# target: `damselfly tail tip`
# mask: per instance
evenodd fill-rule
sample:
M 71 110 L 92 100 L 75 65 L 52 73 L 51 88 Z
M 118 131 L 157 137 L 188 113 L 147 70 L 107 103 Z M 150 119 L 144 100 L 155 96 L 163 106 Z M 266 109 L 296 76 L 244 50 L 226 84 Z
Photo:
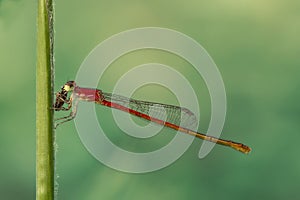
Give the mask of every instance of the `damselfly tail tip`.
M 238 144 L 235 144 L 231 147 L 233 148 L 245 154 L 246 154 L 250 153 L 252 149 L 248 146 L 240 143 L 236 143 Z

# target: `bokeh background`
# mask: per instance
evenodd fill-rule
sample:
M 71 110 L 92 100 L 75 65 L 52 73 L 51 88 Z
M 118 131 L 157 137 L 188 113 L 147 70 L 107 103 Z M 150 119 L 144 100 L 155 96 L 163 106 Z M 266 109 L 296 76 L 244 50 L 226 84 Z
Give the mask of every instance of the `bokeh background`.
M 153 26 L 168 28 L 179 31 L 193 38 L 205 48 L 214 60 L 221 73 L 225 84 L 227 96 L 227 116 L 222 137 L 243 142 L 251 146 L 254 151 L 249 155 L 243 155 L 228 148 L 217 145 L 208 156 L 200 160 L 197 156 L 202 141 L 195 140 L 186 153 L 172 165 L 161 170 L 145 174 L 129 174 L 110 169 L 91 156 L 82 144 L 72 122 L 63 125 L 56 131 L 57 152 L 56 162 L 58 199 L 250 199 L 299 199 L 300 165 L 298 142 L 300 138 L 299 72 L 300 32 L 300 1 L 292 0 L 247 0 L 243 1 L 223 0 L 201 2 L 197 1 L 144 1 L 104 1 L 94 0 L 82 1 L 55 1 L 55 91 L 65 82 L 74 79 L 79 66 L 90 51 L 102 41 L 119 32 L 138 27 Z M 15 0 L 0 0 L 0 139 L 0 199 L 35 199 L 35 82 L 36 48 L 36 21 L 37 5 L 36 1 Z M 166 52 L 151 50 L 143 50 L 128 54 L 114 61 L 98 86 L 109 93 L 119 77 L 134 66 L 145 63 L 156 62 L 171 66 L 188 78 L 199 98 L 201 115 L 199 131 L 206 131 L 210 117 L 210 104 L 209 95 L 201 77 L 195 76 L 191 66 L 181 58 Z M 173 137 L 174 131 L 164 130 L 165 137 L 159 140 L 154 137 L 146 142 L 132 138 L 121 132 L 114 123 L 109 109 L 97 108 L 100 121 L 107 129 L 108 135 L 114 143 L 128 150 L 143 151 L 162 145 Z M 176 103 L 176 96 L 166 88 L 155 85 L 146 85 L 135 92 L 134 97 Z

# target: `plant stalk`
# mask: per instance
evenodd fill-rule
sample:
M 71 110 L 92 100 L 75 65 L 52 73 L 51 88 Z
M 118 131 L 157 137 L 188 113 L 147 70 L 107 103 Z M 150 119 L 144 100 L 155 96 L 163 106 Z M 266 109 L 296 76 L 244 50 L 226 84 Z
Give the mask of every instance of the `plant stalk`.
M 54 152 L 53 121 L 53 110 L 51 110 L 52 105 L 53 83 L 53 9 L 52 0 L 38 0 L 37 32 L 37 56 L 36 79 L 36 200 L 54 200 Z

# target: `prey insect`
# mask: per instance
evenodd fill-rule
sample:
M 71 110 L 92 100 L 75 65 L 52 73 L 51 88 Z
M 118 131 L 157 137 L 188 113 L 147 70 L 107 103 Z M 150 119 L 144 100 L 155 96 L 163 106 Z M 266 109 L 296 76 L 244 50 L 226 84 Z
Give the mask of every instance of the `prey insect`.
M 79 101 L 86 101 L 91 102 L 126 112 L 141 118 L 155 123 L 181 132 L 208 141 L 218 144 L 230 147 L 241 152 L 246 154 L 250 152 L 251 148 L 244 144 L 228 140 L 218 138 L 194 131 L 188 128 L 188 124 L 194 123 L 196 119 L 193 113 L 189 110 L 185 108 L 177 106 L 158 103 L 138 100 L 128 98 L 118 95 L 103 92 L 98 89 L 78 87 L 74 81 L 67 81 L 61 89 L 61 91 L 56 93 L 56 101 L 52 108 L 56 111 L 67 111 L 72 109 L 69 115 L 56 119 L 56 127 L 75 118 Z M 168 119 L 164 118 L 165 113 L 168 113 Z M 185 126 L 180 124 L 187 124 Z M 180 122 L 184 121 L 184 123 Z

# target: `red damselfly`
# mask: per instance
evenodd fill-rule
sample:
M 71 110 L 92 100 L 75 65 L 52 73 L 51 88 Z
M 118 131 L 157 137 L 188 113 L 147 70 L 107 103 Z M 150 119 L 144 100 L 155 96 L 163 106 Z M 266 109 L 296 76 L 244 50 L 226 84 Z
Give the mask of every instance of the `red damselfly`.
M 68 81 L 61 89 L 61 91 L 56 93 L 56 101 L 53 107 L 54 111 L 68 110 L 73 109 L 68 116 L 67 116 L 56 119 L 57 122 L 55 128 L 59 125 L 75 118 L 77 111 L 78 101 L 85 101 L 92 102 L 129 113 L 136 116 L 176 130 L 196 137 L 205 140 L 233 148 L 234 149 L 247 154 L 251 151 L 251 148 L 244 144 L 228 140 L 221 139 L 191 130 L 180 125 L 183 119 L 186 123 L 185 124 L 191 123 L 195 120 L 194 115 L 190 110 L 177 106 L 151 102 L 137 100 L 128 98 L 118 95 L 103 92 L 98 89 L 86 88 L 78 87 L 74 81 Z M 161 119 L 167 112 L 168 118 Z M 67 108 L 63 106 L 67 104 Z

